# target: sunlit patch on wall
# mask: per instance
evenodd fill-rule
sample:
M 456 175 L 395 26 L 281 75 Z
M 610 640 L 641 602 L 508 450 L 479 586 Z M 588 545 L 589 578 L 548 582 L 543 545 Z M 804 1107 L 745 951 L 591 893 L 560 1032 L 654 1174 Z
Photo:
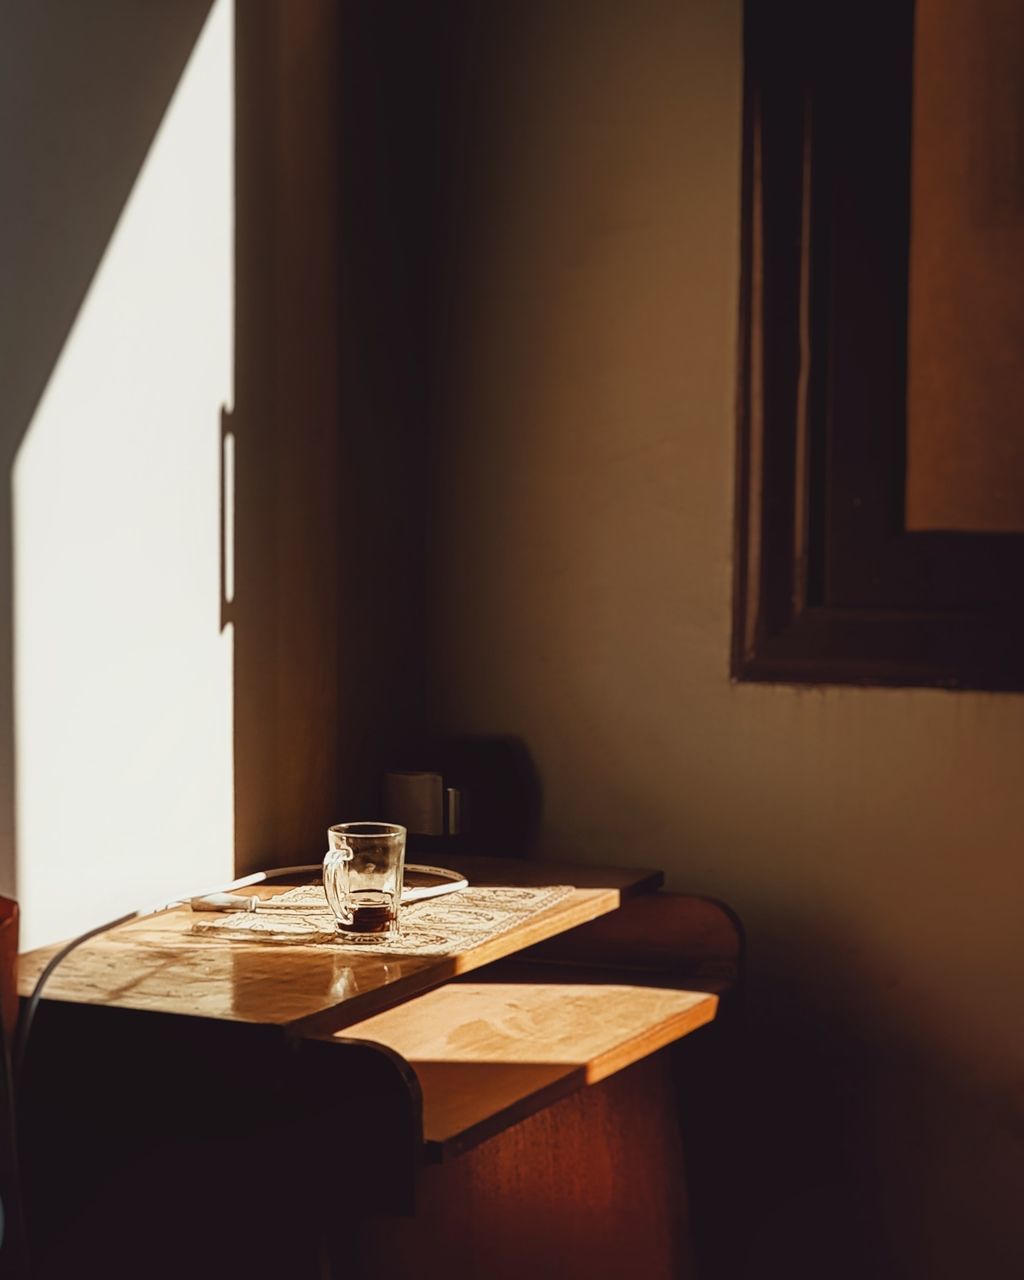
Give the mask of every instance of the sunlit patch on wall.
M 234 84 L 232 2 L 215 0 L 23 442 L 13 471 L 17 802 L 17 892 L 23 911 L 22 945 L 31 948 L 135 907 L 201 889 L 231 876 L 233 864 L 232 631 L 221 627 L 221 410 L 233 397 Z

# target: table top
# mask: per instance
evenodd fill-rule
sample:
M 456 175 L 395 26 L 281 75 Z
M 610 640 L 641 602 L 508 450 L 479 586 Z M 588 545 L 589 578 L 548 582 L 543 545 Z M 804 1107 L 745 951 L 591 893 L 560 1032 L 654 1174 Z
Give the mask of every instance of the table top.
M 189 907 L 177 907 L 120 927 L 82 945 L 59 966 L 45 987 L 46 999 L 286 1026 L 299 1032 L 330 1033 L 456 977 L 616 910 L 625 898 L 660 886 L 661 872 L 494 858 L 458 857 L 445 862 L 477 885 L 573 885 L 570 895 L 511 930 L 465 952 L 443 957 L 367 954 L 336 946 L 263 943 L 195 936 L 191 931 L 193 917 Z M 19 959 L 19 992 L 26 996 L 48 960 L 59 948 L 55 946 L 27 953 Z M 288 888 L 287 883 L 245 890 L 269 897 Z

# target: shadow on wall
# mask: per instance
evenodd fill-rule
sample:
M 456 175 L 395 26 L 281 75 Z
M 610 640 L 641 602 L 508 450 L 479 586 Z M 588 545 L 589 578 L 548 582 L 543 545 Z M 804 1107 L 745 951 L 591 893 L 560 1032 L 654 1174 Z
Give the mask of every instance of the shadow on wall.
M 342 6 L 340 254 L 341 428 L 337 494 L 340 598 L 338 644 L 341 807 L 347 812 L 375 812 L 383 771 L 449 756 L 452 748 L 438 647 L 459 640 L 459 620 L 446 618 L 445 603 L 460 593 L 459 567 L 442 554 L 439 538 L 453 493 L 472 508 L 503 503 L 508 492 L 499 457 L 493 474 L 471 477 L 472 492 L 464 490 L 465 463 L 490 424 L 466 421 L 462 393 L 481 375 L 463 341 L 465 316 L 492 302 L 465 264 L 475 251 L 492 251 L 491 231 L 505 213 L 509 189 L 494 179 L 495 158 L 475 112 L 482 97 L 489 108 L 529 41 L 538 6 L 505 10 L 458 1 L 427 5 L 410 0 L 380 4 L 351 0 Z M 545 358 L 550 326 L 540 324 L 524 337 L 508 334 L 514 356 Z M 506 124 L 526 150 L 532 146 L 531 122 L 522 102 L 512 102 Z M 522 827 L 504 840 L 519 852 L 533 841 L 539 821 L 530 798 Z M 497 766 L 489 747 L 478 743 L 482 757 L 470 766 L 464 742 L 454 764 L 492 775 Z M 507 404 L 510 415 L 532 414 L 531 389 L 525 378 Z M 480 39 L 496 41 L 501 53 L 486 69 L 472 58 Z M 512 194 L 547 216 L 544 194 L 522 189 Z M 524 779 L 517 760 L 510 764 L 513 788 Z M 502 171 L 500 178 L 514 187 L 515 174 Z
M 439 486 L 437 448 L 438 320 L 448 283 L 436 243 L 445 230 L 438 223 L 437 192 L 445 189 L 444 45 L 448 35 L 446 15 L 434 6 L 353 2 L 345 4 L 341 44 L 341 196 L 338 264 L 341 305 L 341 454 L 336 495 L 342 600 L 338 623 L 339 698 L 346 715 L 340 726 L 340 772 L 346 780 L 339 801 L 345 812 L 376 813 L 382 777 L 420 739 L 427 724 L 430 684 L 428 641 L 437 594 L 433 547 Z
M 968 1275 L 1019 1275 L 1024 1237 L 1014 1226 L 1024 1181 L 1021 1128 L 1011 1061 L 996 1067 L 971 1037 L 950 1036 L 950 1011 L 890 958 L 873 953 L 847 921 L 781 911 L 762 913 L 751 941 L 752 991 L 742 1053 L 729 1075 L 742 1136 L 732 1178 L 736 1196 L 736 1229 L 724 1238 L 722 1279 L 789 1280 L 926 1277 L 945 1280 Z
M 338 521 L 356 486 L 338 483 L 338 72 L 342 7 L 328 0 L 297 4 L 237 5 L 236 409 L 230 426 L 236 438 L 235 598 L 226 611 L 235 635 L 235 871 L 319 860 L 324 851 L 327 826 L 339 819 L 338 652 L 352 633 L 339 623 Z

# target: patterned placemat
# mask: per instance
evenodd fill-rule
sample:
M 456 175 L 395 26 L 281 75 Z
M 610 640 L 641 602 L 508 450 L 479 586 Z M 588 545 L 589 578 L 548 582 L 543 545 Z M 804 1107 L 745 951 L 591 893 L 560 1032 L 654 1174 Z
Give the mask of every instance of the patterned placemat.
M 195 913 L 191 932 L 196 935 L 227 940 L 305 945 L 328 945 L 365 954 L 372 953 L 442 957 L 464 953 L 513 928 L 564 899 L 573 891 L 571 886 L 472 886 L 455 893 L 401 907 L 399 939 L 386 944 L 350 943 L 339 933 L 320 884 L 293 888 L 273 899 L 275 906 L 253 912 Z

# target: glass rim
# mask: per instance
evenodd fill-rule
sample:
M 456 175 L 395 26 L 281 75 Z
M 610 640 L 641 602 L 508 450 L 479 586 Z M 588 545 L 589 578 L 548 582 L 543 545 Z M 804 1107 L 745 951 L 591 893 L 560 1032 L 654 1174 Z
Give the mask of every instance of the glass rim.
M 331 825 L 328 829 L 328 835 L 338 834 L 346 839 L 377 839 L 407 835 L 407 829 L 403 826 L 396 824 L 378 821 L 354 821 Z

